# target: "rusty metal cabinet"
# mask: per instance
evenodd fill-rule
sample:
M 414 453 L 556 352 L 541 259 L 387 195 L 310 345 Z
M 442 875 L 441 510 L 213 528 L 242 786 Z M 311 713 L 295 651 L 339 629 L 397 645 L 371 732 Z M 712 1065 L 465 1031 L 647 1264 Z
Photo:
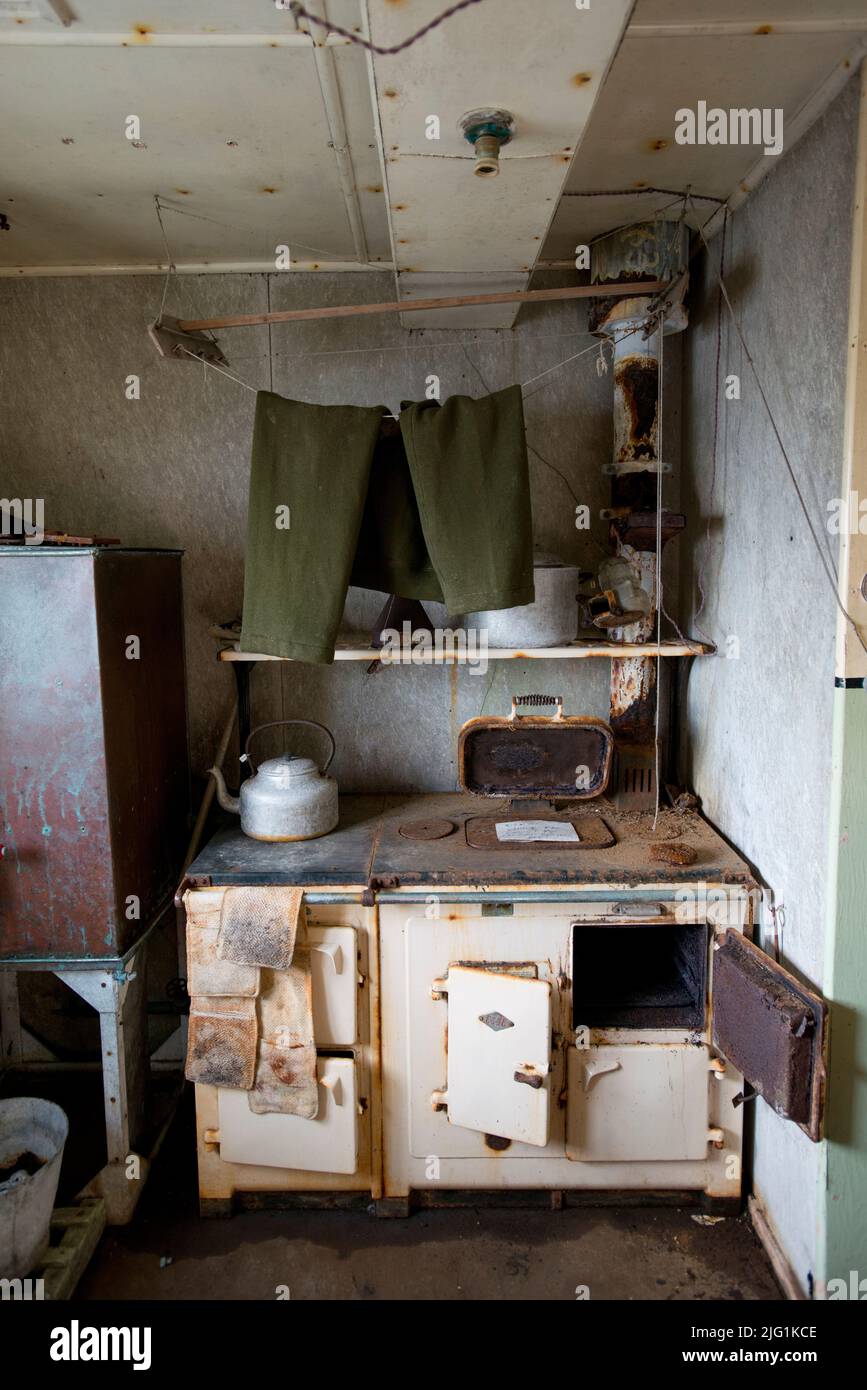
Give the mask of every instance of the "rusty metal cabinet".
M 189 801 L 180 551 L 18 546 L 0 548 L 0 653 L 0 733 L 4 863 L 0 901 L 0 960 L 59 962 L 122 957 L 169 906 L 177 881 L 187 830 Z

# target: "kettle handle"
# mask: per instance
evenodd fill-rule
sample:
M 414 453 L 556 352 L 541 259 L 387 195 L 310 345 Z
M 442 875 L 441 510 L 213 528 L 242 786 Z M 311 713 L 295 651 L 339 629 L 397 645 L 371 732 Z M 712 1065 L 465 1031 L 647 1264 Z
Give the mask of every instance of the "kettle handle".
M 256 735 L 269 728 L 290 725 L 303 725 L 317 729 L 325 733 L 330 741 L 331 751 L 320 772 L 324 775 L 333 759 L 336 749 L 334 736 L 327 727 L 315 721 L 304 719 L 275 721 L 259 726 L 251 732 L 246 741 L 242 760 L 247 762 L 255 774 L 256 769 L 249 752 L 251 742 Z

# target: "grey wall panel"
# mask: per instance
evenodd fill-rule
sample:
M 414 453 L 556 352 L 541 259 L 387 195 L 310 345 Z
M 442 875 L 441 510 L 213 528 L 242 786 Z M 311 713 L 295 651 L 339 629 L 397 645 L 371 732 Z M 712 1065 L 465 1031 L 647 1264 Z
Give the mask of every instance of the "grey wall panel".
M 155 277 L 0 280 L 0 361 L 5 387 L 0 405 L 0 449 L 5 462 L 3 493 L 45 498 L 47 526 L 119 536 L 125 544 L 179 546 L 186 550 L 184 576 L 192 767 L 199 772 L 207 767 L 233 691 L 230 671 L 217 665 L 209 625 L 240 613 L 249 451 L 255 398 L 253 392 L 195 364 L 166 363 L 156 355 L 144 330 L 161 305 L 162 280 Z M 566 477 L 576 497 L 596 514 L 608 499 L 608 483 L 599 470 L 611 452 L 611 377 L 595 371 L 596 340 L 586 335 L 586 308 L 579 303 L 525 306 L 514 331 L 402 330 L 393 316 L 233 329 L 218 334 L 232 370 L 250 384 L 315 402 L 387 403 L 424 396 L 426 376 L 439 375 L 442 398 L 457 391 L 474 395 L 531 377 L 584 348 L 592 351 L 531 387 L 526 406 L 529 442 Z M 368 677 L 362 664 L 327 669 L 261 664 L 254 678 L 254 717 L 258 721 L 299 713 L 333 723 L 340 747 L 334 771 L 345 790 L 453 788 L 455 733 L 464 719 L 480 712 L 507 712 L 509 694 L 556 685 L 571 711 L 606 715 L 608 663 L 492 665 L 486 676 L 403 667 Z M 385 274 L 292 274 L 173 277 L 165 309 L 177 316 L 392 299 L 393 278 Z M 540 547 L 589 567 L 601 553 L 574 526 L 575 501 L 561 478 L 531 454 L 535 533 Z M 678 436 L 679 340 L 669 340 L 666 409 L 673 449 Z M 141 379 L 141 399 L 127 400 L 124 382 L 133 373 Z M 604 543 L 604 525 L 596 519 L 592 534 Z M 564 283 L 547 273 L 535 284 Z
M 693 663 L 686 705 L 684 772 L 694 783 L 711 818 L 752 862 L 787 911 L 780 949 L 785 962 L 822 988 L 834 661 L 835 605 L 747 363 L 728 317 L 724 313 L 720 376 L 739 375 L 742 399 L 729 401 L 721 394 L 716 481 L 711 495 L 716 312 L 715 284 L 705 263 L 694 280 L 700 283 L 684 369 L 684 506 L 691 522 L 681 569 L 685 612 L 696 611 L 700 580 L 708 597 L 699 625 L 729 656 Z M 857 85 L 854 81 L 730 223 L 726 281 L 826 551 L 836 565 L 836 539 L 826 531 L 827 502 L 840 493 Z M 798 1131 L 760 1104 L 755 1107 L 757 1133 L 756 1186 L 805 1286 L 816 1249 L 816 1194 L 821 1153 Z M 721 244 L 717 238 L 710 249 L 716 264 Z

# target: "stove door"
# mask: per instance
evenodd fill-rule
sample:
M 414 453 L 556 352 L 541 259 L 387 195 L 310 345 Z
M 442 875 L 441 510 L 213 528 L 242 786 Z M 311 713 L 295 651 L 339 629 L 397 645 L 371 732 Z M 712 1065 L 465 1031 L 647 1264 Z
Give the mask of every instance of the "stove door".
M 354 1174 L 358 1167 L 358 1094 L 355 1059 L 349 1057 L 318 1057 L 317 1074 L 319 1085 L 319 1111 L 313 1120 L 280 1113 L 254 1114 L 250 1109 L 247 1092 L 239 1090 L 219 1089 L 219 1132 L 220 1158 L 226 1162 L 310 1172 Z
M 450 1123 L 496 1137 L 545 1148 L 549 1138 L 551 1078 L 552 995 L 550 982 L 487 969 L 450 965 L 446 979 L 438 986 L 448 999 L 448 1084 L 442 1102 L 446 1104 Z
M 809 990 L 737 930 L 726 930 L 712 952 L 712 1044 L 779 1115 L 797 1123 L 814 1142 L 820 1139 L 824 1100 L 827 1005 L 820 996 Z
M 709 1073 L 707 1048 L 688 1045 L 643 1043 L 628 1045 L 596 1045 L 582 1050 L 570 1049 L 568 1060 L 567 1115 L 567 1158 L 582 1162 L 681 1161 L 706 1159 L 712 1134 L 709 1123 Z

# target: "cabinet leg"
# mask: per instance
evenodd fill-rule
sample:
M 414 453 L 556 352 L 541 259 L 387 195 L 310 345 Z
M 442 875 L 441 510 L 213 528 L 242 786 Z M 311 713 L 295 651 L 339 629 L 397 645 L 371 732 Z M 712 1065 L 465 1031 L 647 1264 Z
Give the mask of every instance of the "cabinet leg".
M 17 970 L 0 971 L 0 1071 L 17 1067 L 22 1062 L 22 1047 Z
M 146 1038 L 134 1035 L 129 1048 L 124 1016 L 124 1007 L 135 962 L 131 959 L 126 975 L 119 979 L 116 972 L 105 970 L 62 970 L 54 973 L 99 1013 L 107 1160 L 107 1164 L 86 1187 L 85 1194 L 104 1197 L 107 1224 L 120 1225 L 129 1223 L 145 1182 L 149 1165 L 146 1157 L 133 1151 L 131 1138 L 129 1090 L 136 1058 L 147 1055 Z M 140 1032 L 131 1016 L 134 1034 Z

